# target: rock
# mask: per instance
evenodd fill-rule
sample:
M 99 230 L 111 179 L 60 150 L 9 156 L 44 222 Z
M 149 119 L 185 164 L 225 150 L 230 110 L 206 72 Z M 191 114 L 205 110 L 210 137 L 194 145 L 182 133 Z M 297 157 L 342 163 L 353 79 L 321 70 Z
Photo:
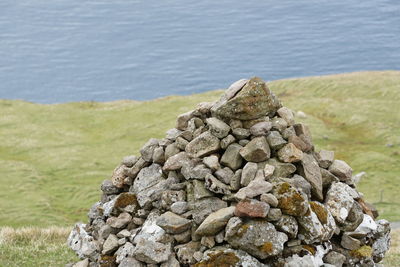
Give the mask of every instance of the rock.
M 251 135 L 256 136 L 265 136 L 269 132 L 272 127 L 272 123 L 268 121 L 264 121 L 256 124 L 251 127 L 250 130 Z
M 228 98 L 230 95 L 225 94 L 211 109 L 212 113 L 219 117 L 236 119 L 241 120 L 247 120 L 256 119 L 267 114 L 274 114 L 281 106 L 281 104 L 260 78 L 255 77 L 248 81 L 244 87 L 235 93 L 232 98 Z
M 201 244 L 206 247 L 209 248 L 211 248 L 215 246 L 215 241 L 213 236 L 203 236 L 201 239 Z
M 198 158 L 206 156 L 211 154 L 219 150 L 220 148 L 220 140 L 209 132 L 210 131 L 206 131 L 191 141 L 186 147 L 186 151 L 191 157 Z
M 87 258 L 83 260 L 78 262 L 71 266 L 74 267 L 88 267 L 89 265 L 89 259 Z
M 128 176 L 127 174 L 129 169 L 124 165 L 119 165 L 119 166 L 115 168 L 112 175 L 111 180 L 114 186 L 118 188 L 122 188 L 124 185 L 124 181 L 127 176 Z
M 303 154 L 303 158 L 302 156 L 301 163 L 300 174 L 311 184 L 312 188 L 312 192 L 315 197 L 319 200 L 322 201 L 324 197 L 323 198 L 322 185 L 322 177 L 319 165 L 318 164 L 314 157 L 308 154 L 304 153 Z
M 303 157 L 303 155 L 302 151 L 296 148 L 296 146 L 291 143 L 289 143 L 284 146 L 278 151 L 278 156 L 280 160 L 287 163 L 291 163 L 300 161 Z
M 139 261 L 132 257 L 128 257 L 124 259 L 119 263 L 118 267 L 146 267 L 146 264 L 143 263 Z
M 287 122 L 283 119 L 278 117 L 275 117 L 271 120 L 272 124 L 272 129 L 274 130 L 278 130 L 280 132 L 284 132 L 282 131 L 288 127 L 288 126 Z
M 229 185 L 232 178 L 234 174 L 234 173 L 230 168 L 226 167 L 225 168 L 217 170 L 214 174 L 218 179 L 224 183 Z
M 250 131 L 248 129 L 242 128 L 237 128 L 233 129 L 232 133 L 237 140 L 240 140 L 248 138 L 250 135 Z
M 132 217 L 129 213 L 123 212 L 125 213 L 121 213 L 118 217 L 111 217 L 107 219 L 107 224 L 114 228 L 122 228 L 124 227 L 131 221 Z
M 333 163 L 334 159 L 334 153 L 335 152 L 326 150 L 322 150 L 317 153 L 317 159 L 320 167 L 323 168 L 327 169 Z
M 329 188 L 331 184 L 335 182 L 339 182 L 340 181 L 339 178 L 338 178 L 327 170 L 322 168 L 320 168 L 322 180 L 322 185 L 324 190 L 325 189 Z
M 255 177 L 258 169 L 258 165 L 257 164 L 252 162 L 249 162 L 244 166 L 241 177 L 241 182 L 240 182 L 242 186 L 247 186 Z
M 268 143 L 271 149 L 274 150 L 278 150 L 282 148 L 287 142 L 286 140 L 282 138 L 281 134 L 277 131 L 272 131 L 268 134 L 267 139 Z
M 130 236 L 132 234 L 126 229 L 121 230 L 120 232 L 118 232 L 116 236 L 119 238 L 124 238 L 125 236 L 125 238 Z
M 267 217 L 270 207 L 267 203 L 252 199 L 250 200 L 243 200 L 238 203 L 235 210 L 234 215 L 238 217 L 246 217 L 259 218 L 263 218 Z
M 156 224 L 162 228 L 168 233 L 173 234 L 178 234 L 188 230 L 191 225 L 191 221 L 184 218 L 174 213 L 168 211 L 163 214 L 156 220 Z
M 139 204 L 137 200 L 136 194 L 129 192 L 124 192 L 119 195 L 110 201 L 103 204 L 103 215 L 107 217 L 113 215 L 117 216 L 126 209 L 126 208 L 131 207 L 133 211 L 135 211 L 139 208 Z
M 345 261 L 346 261 L 346 257 L 342 254 L 335 251 L 331 251 L 325 255 L 323 259 L 325 263 L 331 264 L 332 265 L 336 267 L 342 267 Z
M 200 242 L 195 242 L 191 241 L 191 242 L 184 244 L 176 246 L 175 248 L 177 252 L 177 257 L 180 263 L 182 263 L 184 267 L 185 266 L 194 264 L 196 261 L 193 256 L 195 252 L 200 250 L 201 245 Z
M 157 139 L 151 138 L 142 148 L 140 151 L 143 160 L 144 160 L 148 162 L 152 162 L 153 155 L 155 148 L 159 145 L 158 142 L 159 142 Z
M 309 198 L 311 198 L 311 190 L 312 188 L 310 183 L 301 176 L 296 174 L 291 178 L 281 178 L 280 180 L 288 183 L 297 189 Z
M 267 164 L 266 164 L 264 168 L 264 175 L 266 179 L 269 179 L 274 174 L 275 168 L 274 166 Z
M 271 208 L 269 211 L 267 218 L 268 221 L 279 221 L 281 219 L 282 215 L 282 213 L 280 209 L 278 208 Z
M 342 236 L 341 243 L 340 243 L 343 248 L 350 250 L 356 250 L 360 248 L 361 244 L 362 243 L 358 240 L 352 237 L 346 233 L 345 232 Z
M 200 164 L 194 165 L 194 163 L 186 162 L 182 165 L 181 173 L 187 180 L 191 179 L 195 179 L 204 180 L 207 175 L 212 173 L 210 169 L 207 168 L 204 164 Z
M 236 171 L 230 182 L 230 189 L 234 191 L 237 191 L 240 187 L 241 178 L 242 174 L 242 169 L 240 169 Z
M 190 159 L 189 158 L 186 152 L 181 152 L 179 153 L 169 157 L 165 163 L 163 167 L 163 170 L 166 171 L 172 171 L 181 169 L 184 164 L 189 162 Z
M 133 257 L 134 246 L 130 242 L 126 242 L 123 246 L 119 247 L 115 254 L 116 256 L 116 262 L 119 263 L 124 259 L 128 257 Z
M 189 242 L 191 239 L 192 232 L 189 230 L 182 233 L 173 235 L 175 236 L 174 237 L 174 238 L 177 243 L 181 243 L 180 244 Z
M 289 143 L 290 143 L 294 144 L 297 148 L 303 152 L 309 153 L 307 152 L 312 152 L 313 146 L 311 142 L 303 135 L 299 136 L 293 135 L 288 138 Z
M 262 193 L 260 197 L 260 201 L 262 201 L 268 204 L 272 207 L 277 207 L 279 202 L 278 203 L 278 199 L 272 194 L 268 193 Z M 271 185 L 271 190 L 272 188 L 272 183 Z
M 234 234 L 227 237 L 227 241 L 233 248 L 240 249 L 260 259 L 265 259 L 272 256 L 278 255 L 282 252 L 284 244 L 288 239 L 287 235 L 283 233 L 276 231 L 275 227 L 270 223 L 266 221 L 262 220 L 250 220 L 240 226 L 239 230 Z
M 158 264 L 167 261 L 172 253 L 171 250 L 171 244 L 169 243 L 165 244 L 141 238 L 137 243 L 134 249 L 133 253 L 134 257 L 140 261 L 150 264 Z
M 382 219 L 382 220 L 377 221 L 377 229 L 373 232 L 374 237 L 376 240 L 372 247 L 373 250 L 372 255 L 375 262 L 379 262 L 382 260 L 389 249 L 391 240 L 390 235 L 390 223 L 386 220 Z
M 219 169 L 220 167 L 219 160 L 217 156 L 215 155 L 211 155 L 211 156 L 203 158 L 203 162 L 207 167 L 213 171 L 215 171 Z M 229 165 L 228 167 L 230 167 Z
M 179 148 L 178 148 L 176 143 L 171 143 L 173 144 L 169 144 L 165 149 L 165 153 L 164 154 L 165 160 L 167 160 L 171 157 L 179 153 L 180 152 L 181 152 Z
M 289 127 L 283 130 L 282 135 L 284 139 L 289 140 L 290 137 L 292 136 L 296 136 L 296 134 L 295 130 L 293 126 L 289 126 Z
M 185 139 L 182 137 L 178 137 L 175 142 L 176 146 L 181 150 L 185 150 L 186 147 L 189 142 Z
M 205 179 L 205 187 L 209 190 L 215 193 L 220 194 L 230 194 L 230 187 L 220 181 L 212 175 L 210 174 L 208 174 Z
M 221 159 L 221 164 L 230 168 L 235 171 L 236 170 L 241 167 L 243 161 L 241 156 L 239 152 L 243 147 L 238 144 L 234 143 L 230 145 L 229 145 L 226 150 Z
M 227 203 L 216 197 L 207 197 L 209 198 L 205 198 L 195 201 L 196 202 L 190 204 L 191 207 L 190 207 L 193 211 L 193 219 L 196 224 L 201 224 L 206 217 L 213 212 L 227 207 Z
M 256 180 L 251 181 L 248 186 L 240 189 L 234 196 L 238 199 L 253 198 L 257 196 L 262 194 L 267 193 L 273 188 L 272 184 L 264 180 L 258 179 L 254 179 Z
M 175 255 L 172 254 L 169 258 L 168 261 L 161 263 L 160 267 L 180 267 L 179 261 L 176 259 Z
M 187 130 L 185 129 L 189 126 L 188 125 L 189 120 L 193 118 L 194 114 L 193 110 L 188 112 L 184 113 L 178 116 L 176 124 L 176 128 L 179 130 Z
M 220 145 L 222 149 L 226 149 L 230 144 L 234 143 L 236 139 L 235 138 L 233 135 L 228 135 L 228 136 L 224 138 L 220 141 Z
M 166 208 L 166 209 L 170 207 L 173 203 L 180 201 L 185 201 L 186 199 L 186 192 L 183 190 L 166 190 L 161 193 L 161 203 L 162 207 Z
M 111 180 L 104 180 L 101 186 L 101 190 L 106 194 L 109 195 L 116 194 L 120 192 L 120 188 L 119 188 L 115 186 L 114 185 Z
M 240 150 L 240 155 L 245 159 L 250 162 L 261 162 L 267 160 L 270 156 L 270 150 L 266 140 L 265 137 L 256 137 L 250 141 L 247 145 Z
M 222 121 L 216 118 L 211 117 L 213 118 L 208 118 L 206 121 L 210 129 L 210 132 L 215 136 L 221 139 L 225 137 L 229 134 L 230 130 L 230 129 L 229 125 Z
M 293 164 L 289 163 L 282 163 L 275 159 L 269 159 L 267 162 L 267 164 L 274 166 L 275 168 L 273 175 L 275 177 L 289 177 L 290 175 L 296 171 L 296 168 Z
M 290 126 L 294 124 L 294 116 L 293 111 L 285 107 L 282 107 L 277 110 L 278 115 L 288 123 L 286 124 Z
M 251 256 L 245 252 L 241 250 L 235 250 L 224 247 L 218 247 L 211 250 L 206 250 L 203 257 L 194 267 L 215 267 L 220 266 L 243 267 L 265 267 L 265 265 L 261 263 L 255 258 Z
M 338 223 L 344 223 L 347 218 L 352 207 L 354 203 L 354 200 L 351 194 L 351 188 L 347 185 L 343 183 L 339 182 L 337 183 L 333 183 L 329 189 L 326 195 L 325 200 L 325 204 L 327 208 Z
M 297 221 L 294 217 L 287 215 L 282 215 L 280 219 L 275 223 L 274 224 L 278 230 L 283 232 L 288 235 L 289 238 L 291 239 L 295 239 L 297 235 L 298 231 L 298 225 Z
M 345 162 L 341 160 L 334 160 L 332 164 L 330 165 L 329 170 L 329 171 L 340 179 L 340 181 L 341 181 L 352 184 L 352 168 Z
M 88 258 L 94 260 L 97 258 L 99 250 L 99 246 L 92 236 L 88 234 L 88 233 L 85 229 L 86 225 L 81 223 L 77 223 L 69 235 L 67 243 L 70 248 L 75 251 L 76 254 L 81 258 Z
M 226 207 L 228 208 L 223 208 L 217 211 L 210 214 L 201 224 L 196 230 L 196 234 L 202 236 L 206 235 L 207 236 L 216 234 L 224 228 L 228 221 L 233 215 L 235 211 L 235 207 Z
M 210 197 L 214 196 L 213 192 L 209 191 L 205 186 L 205 183 L 202 181 L 195 180 L 191 183 L 193 183 L 193 187 L 194 199 L 197 200 L 208 197 Z
M 172 212 L 180 215 L 181 214 L 185 213 L 188 209 L 188 203 L 184 201 L 180 201 L 173 203 L 170 208 Z
M 103 244 L 103 248 L 102 253 L 103 254 L 105 255 L 110 254 L 117 250 L 118 246 L 118 239 L 115 234 L 110 234 Z
M 295 216 L 303 216 L 308 210 L 309 206 L 308 202 L 300 192 L 288 183 L 278 183 L 274 185 L 273 192 L 274 196 L 277 198 L 279 203 L 278 206 L 282 211 L 283 215 L 284 214 Z

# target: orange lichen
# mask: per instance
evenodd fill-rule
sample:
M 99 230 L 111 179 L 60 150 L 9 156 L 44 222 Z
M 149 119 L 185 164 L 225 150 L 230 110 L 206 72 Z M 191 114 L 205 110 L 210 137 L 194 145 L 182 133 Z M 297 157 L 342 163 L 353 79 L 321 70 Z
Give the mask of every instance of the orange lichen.
M 236 233 L 236 236 L 241 237 L 239 238 L 243 237 L 243 236 L 247 231 L 249 227 L 249 225 L 247 224 L 243 224 L 238 230 Z
M 289 192 L 291 188 L 291 185 L 290 184 L 285 182 L 285 183 L 280 184 L 278 191 L 278 194 L 284 194 Z
M 114 206 L 117 208 L 124 208 L 130 205 L 138 206 L 136 195 L 131 193 L 123 193 L 119 195 L 116 201 Z
M 102 255 L 100 259 L 99 266 L 102 267 L 113 267 L 117 266 L 116 263 L 116 256 L 114 256 Z
M 273 244 L 270 242 L 265 242 L 261 247 L 260 245 L 259 250 L 265 253 L 272 253 L 273 249 Z
M 209 259 L 201 261 L 195 264 L 194 267 L 234 267 L 241 260 L 232 252 L 227 252 L 219 251 L 212 253 L 208 254 Z
M 279 202 L 278 207 L 286 214 L 296 216 L 302 216 L 306 212 L 307 208 L 305 204 L 305 200 L 301 194 L 287 183 L 282 183 L 279 188 L 278 191 L 279 194 L 278 199 Z M 286 195 L 281 195 L 284 193 L 290 193 Z
M 308 251 L 312 254 L 315 255 L 316 251 L 315 247 L 314 247 L 310 245 L 303 245 L 302 247 Z
M 327 224 L 327 221 L 328 213 L 325 207 L 321 204 L 317 202 L 312 201 L 310 202 L 309 203 L 312 210 L 317 216 L 319 220 L 322 224 Z

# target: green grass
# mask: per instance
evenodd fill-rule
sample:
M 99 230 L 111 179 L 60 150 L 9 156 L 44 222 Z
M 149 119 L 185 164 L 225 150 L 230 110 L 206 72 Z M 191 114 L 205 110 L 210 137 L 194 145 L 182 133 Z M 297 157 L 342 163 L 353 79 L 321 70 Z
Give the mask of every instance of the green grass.
M 69 226 L 78 220 L 85 221 L 87 210 L 100 196 L 99 184 L 105 179 L 109 178 L 114 168 L 126 154 L 137 154 L 142 145 L 151 137 L 162 138 L 166 130 L 172 128 L 177 115 L 194 108 L 198 102 L 218 100 L 221 90 L 189 96 L 173 96 L 148 102 L 122 101 L 106 103 L 87 102 L 50 105 L 33 104 L 22 101 L 0 100 L 0 225 L 17 227 L 26 226 Z M 370 202 L 375 203 L 384 219 L 400 220 L 400 198 L 398 192 L 400 181 L 400 111 L 400 72 L 386 71 L 382 72 L 366 72 L 285 80 L 271 82 L 270 86 L 286 106 L 294 110 L 302 110 L 309 116 L 303 121 L 310 126 L 316 147 L 335 150 L 337 158 L 346 160 L 353 168 L 355 172 L 366 171 L 368 175 L 359 183 L 359 188 Z M 385 145 L 394 144 L 393 148 Z

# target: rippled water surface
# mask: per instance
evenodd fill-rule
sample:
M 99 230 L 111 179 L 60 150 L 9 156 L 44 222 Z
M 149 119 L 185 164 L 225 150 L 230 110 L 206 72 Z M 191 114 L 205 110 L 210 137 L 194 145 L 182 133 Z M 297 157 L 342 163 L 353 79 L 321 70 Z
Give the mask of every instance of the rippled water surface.
M 150 99 L 172 94 L 187 94 L 225 87 L 231 82 L 240 78 L 258 75 L 267 80 L 363 70 L 400 69 L 400 1 L 396 0 L 313 0 L 269 1 L 249 0 L 243 1 L 221 0 L 216 1 L 172 0 L 155 1 L 151 0 L 99 0 L 95 1 L 79 0 L 1 0 L 0 5 L 0 98 L 19 99 L 43 103 L 54 103 L 85 100 L 104 101 L 120 99 Z

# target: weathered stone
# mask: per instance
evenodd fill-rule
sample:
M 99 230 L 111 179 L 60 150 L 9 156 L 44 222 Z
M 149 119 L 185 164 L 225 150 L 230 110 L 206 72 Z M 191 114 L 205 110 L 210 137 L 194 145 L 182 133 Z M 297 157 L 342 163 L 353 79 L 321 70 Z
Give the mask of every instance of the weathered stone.
M 201 244 L 206 247 L 209 248 L 211 248 L 215 246 L 215 240 L 213 236 L 203 236 L 201 239 Z
M 341 243 L 340 243 L 343 248 L 350 250 L 356 250 L 361 247 L 361 242 L 357 239 L 353 237 L 352 237 L 346 233 L 343 233 L 341 240 Z
M 170 208 L 172 212 L 173 212 L 180 215 L 181 214 L 185 213 L 188 209 L 188 203 L 184 201 L 179 201 L 174 203 L 173 203 Z
M 67 243 L 70 248 L 75 251 L 76 254 L 81 258 L 89 258 L 93 260 L 96 260 L 100 248 L 98 243 L 94 239 L 85 229 L 86 225 L 81 223 L 77 223 L 69 235 Z
M 136 177 L 142 168 L 146 167 L 146 166 L 150 165 L 150 163 L 144 160 L 144 159 L 140 157 L 136 163 L 135 163 L 133 167 L 126 170 L 127 174 L 128 177 L 132 179 L 136 178 Z M 130 181 L 129 185 L 133 184 Z
M 325 255 L 323 259 L 325 263 L 331 264 L 332 265 L 336 267 L 342 267 L 344 263 L 346 260 L 346 256 L 345 256 L 342 254 L 335 251 L 331 251 Z
M 279 161 L 274 158 L 272 158 L 267 161 L 267 164 L 274 166 L 275 168 L 273 175 L 275 177 L 290 177 L 292 173 L 296 172 L 296 168 L 293 164 L 289 163 L 283 163 Z
M 271 208 L 269 211 L 268 215 L 267 216 L 267 220 L 270 221 L 279 221 L 281 219 L 282 215 L 282 211 L 278 208 Z
M 364 216 L 362 208 L 358 202 L 354 201 L 352 208 L 350 210 L 345 222 L 343 223 L 338 224 L 339 227 L 341 231 L 346 232 L 350 232 L 355 231 L 362 222 L 364 218 Z
M 294 124 L 294 116 L 293 111 L 285 107 L 281 107 L 281 108 L 277 110 L 278 115 L 288 123 L 286 124 L 290 126 Z
M 232 177 L 233 177 L 234 173 L 230 168 L 226 167 L 221 169 L 220 169 L 215 172 L 214 174 L 219 180 L 228 185 L 229 185 Z
M 311 141 L 312 139 L 311 133 L 309 129 L 305 124 L 301 123 L 298 123 L 294 125 L 294 128 L 297 136 L 299 136 L 303 135 L 308 139 Z
M 139 261 L 132 257 L 128 257 L 126 258 L 121 260 L 121 261 L 118 266 L 119 267 L 146 267 L 146 264 Z
M 224 138 L 220 141 L 220 145 L 222 149 L 226 149 L 230 144 L 234 143 L 236 139 L 235 138 L 233 135 L 228 135 L 228 136 Z
M 162 207 L 167 208 L 168 208 L 174 203 L 180 201 L 185 201 L 186 199 L 186 192 L 183 190 L 166 190 L 161 193 L 161 203 Z
M 316 155 L 318 162 L 320 167 L 323 168 L 327 169 L 333 163 L 334 159 L 334 152 L 332 151 L 324 150 L 320 150 Z
M 110 254 L 115 251 L 117 250 L 118 246 L 118 239 L 115 234 L 110 234 L 103 244 L 103 248 L 102 253 L 104 255 Z
M 287 121 L 283 119 L 278 117 L 273 117 L 271 121 L 272 125 L 272 129 L 277 130 L 280 132 L 284 132 L 282 131 L 288 127 Z
M 164 229 L 167 233 L 174 234 L 178 234 L 188 230 L 191 225 L 191 221 L 184 218 L 174 213 L 167 211 L 159 217 L 158 218 L 156 222 L 158 226 L 159 226 Z
M 283 232 L 288 235 L 289 238 L 292 239 L 296 238 L 298 231 L 298 225 L 297 221 L 294 217 L 287 215 L 282 215 L 282 216 L 279 221 L 278 221 L 275 223 L 274 224 L 278 230 Z
M 252 162 L 249 162 L 244 166 L 241 177 L 241 182 L 240 182 L 242 186 L 247 186 L 255 177 L 258 169 L 258 165 L 256 163 Z
M 120 192 L 120 188 L 119 188 L 115 186 L 114 185 L 111 180 L 104 180 L 101 185 L 101 189 L 104 193 L 109 195 L 116 194 Z
M 160 164 L 164 164 L 165 160 L 165 155 L 164 148 L 162 147 L 157 147 L 154 149 L 153 156 L 153 162 L 162 165 Z
M 250 131 L 248 129 L 242 128 L 236 128 L 232 130 L 232 133 L 237 140 L 242 140 L 248 138 L 250 135 Z
M 322 180 L 322 185 L 324 190 L 325 189 L 329 188 L 331 184 L 335 182 L 339 182 L 340 181 L 337 177 L 327 170 L 323 168 L 320 168 Z
M 238 267 L 264 267 L 267 265 L 262 264 L 255 258 L 251 256 L 247 253 L 241 250 L 235 250 L 223 247 L 217 247 L 210 250 L 204 251 L 204 255 L 200 262 L 199 262 L 193 267 L 217 267 L 221 266 Z
M 340 181 L 342 181 L 351 184 L 353 183 L 352 178 L 352 168 L 345 162 L 341 160 L 334 160 L 332 164 L 330 165 L 329 170 L 329 171 L 340 179 Z
M 245 159 L 250 162 L 261 162 L 267 160 L 270 156 L 270 149 L 265 137 L 256 137 L 250 141 L 247 145 L 240 150 L 240 155 Z
M 214 102 L 202 102 L 198 104 L 197 103 L 196 110 L 203 114 L 207 114 L 210 113 L 210 110 L 214 104 Z
M 223 208 L 217 211 L 210 214 L 201 224 L 196 230 L 196 234 L 201 236 L 208 235 L 213 235 L 217 233 L 223 229 L 227 223 L 228 221 L 233 215 L 235 211 L 235 207 L 226 207 L 228 208 Z
M 205 179 L 205 187 L 209 190 L 215 193 L 220 194 L 230 194 L 230 187 L 222 182 L 220 181 L 212 175 L 210 174 L 208 174 Z
M 230 130 L 230 129 L 229 125 L 222 121 L 216 118 L 212 117 L 206 120 L 207 124 L 209 127 L 212 134 L 221 139 L 225 137 L 229 134 Z
M 140 151 L 142 158 L 143 159 L 148 162 L 152 162 L 153 154 L 156 147 L 159 146 L 158 140 L 153 138 L 151 138 L 141 149 Z
M 283 233 L 276 231 L 275 227 L 270 223 L 264 220 L 250 220 L 245 223 L 239 227 L 238 231 L 234 234 L 226 237 L 229 244 L 234 248 L 240 249 L 247 252 L 252 255 L 260 259 L 265 259 L 272 256 L 278 255 L 282 252 L 284 244 L 288 239 L 287 235 Z
M 189 142 L 185 139 L 182 137 L 178 137 L 175 142 L 175 143 L 178 149 L 179 148 L 181 150 L 185 150 L 186 147 Z
M 121 213 L 118 217 L 111 217 L 107 219 L 107 224 L 114 228 L 122 228 L 124 227 L 131 221 L 132 217 L 129 213 L 123 212 L 125 213 Z
M 322 177 L 319 165 L 312 155 L 307 154 L 303 152 L 303 156 L 301 160 L 301 167 L 299 171 L 302 176 L 311 184 L 312 188 L 312 192 L 315 197 L 319 200 L 322 201 L 324 197 L 323 198 L 322 185 Z
M 238 217 L 246 217 L 261 218 L 265 218 L 268 214 L 270 207 L 267 203 L 252 199 L 253 200 L 243 200 L 238 203 L 235 210 L 234 215 Z
M 278 206 L 282 211 L 282 213 L 289 215 L 296 216 L 302 216 L 308 211 L 309 205 L 307 201 L 301 193 L 295 188 L 288 183 L 279 183 L 274 185 L 273 192 L 279 203 Z
M 208 197 L 214 196 L 213 192 L 209 191 L 205 186 L 205 183 L 202 181 L 195 180 L 192 182 L 193 186 L 193 191 L 194 199 L 197 200 Z
M 180 263 L 184 266 L 189 266 L 196 263 L 196 261 L 193 256 L 195 252 L 200 250 L 201 245 L 200 242 L 196 242 L 192 241 L 188 243 L 176 246 L 175 249 L 177 251 L 177 255 L 176 255 Z
M 184 113 L 178 116 L 176 124 L 176 128 L 179 130 L 187 130 L 185 129 L 189 126 L 188 125 L 189 120 L 193 118 L 194 114 L 193 110 L 188 112 Z
M 291 143 L 293 144 L 300 150 L 307 153 L 312 151 L 313 147 L 311 143 L 306 139 L 304 135 L 299 136 L 293 135 L 288 138 L 289 143 Z
M 192 236 L 191 230 L 189 230 L 179 234 L 175 234 L 174 237 L 175 241 L 181 244 L 189 242 L 191 239 L 191 234 Z
M 181 152 L 179 153 L 169 157 L 165 163 L 163 167 L 163 170 L 166 171 L 170 171 L 177 170 L 181 169 L 184 164 L 189 162 L 189 158 L 186 152 Z
M 165 153 L 164 154 L 165 160 L 167 160 L 171 157 L 179 153 L 180 152 L 181 152 L 179 148 L 177 147 L 176 143 L 171 143 L 173 144 L 169 144 L 165 149 Z
M 209 132 L 210 131 L 206 131 L 191 141 L 186 147 L 186 152 L 192 157 L 198 158 L 206 156 L 211 154 L 219 150 L 220 148 L 220 140 Z
M 246 187 L 241 188 L 234 196 L 238 199 L 253 198 L 257 196 L 262 194 L 267 193 L 273 188 L 272 184 L 262 179 L 255 179 L 250 182 L 248 186 Z
M 296 174 L 291 178 L 281 178 L 280 180 L 288 183 L 297 189 L 309 198 L 311 198 L 311 191 L 312 187 L 310 183 L 301 176 Z
M 168 261 L 161 263 L 160 267 L 180 267 L 179 261 L 176 258 L 174 254 L 171 254 L 168 260 Z
M 136 156 L 132 155 L 124 157 L 121 163 L 122 164 L 129 168 L 131 167 L 137 162 L 138 158 Z
M 353 207 L 354 200 L 351 194 L 351 188 L 347 185 L 341 182 L 337 182 L 332 184 L 327 193 L 325 199 L 325 204 L 327 208 L 338 223 L 344 223 L 348 216 L 351 208 Z
M 203 163 L 209 168 L 213 171 L 215 171 L 219 169 L 220 167 L 219 160 L 217 156 L 215 155 L 210 155 L 212 156 L 204 157 L 203 159 Z
M 78 262 L 71 266 L 72 267 L 88 267 L 89 265 L 89 259 L 87 258 L 83 260 Z
M 268 204 L 272 207 L 277 207 L 279 202 L 278 203 L 278 199 L 272 194 L 268 193 L 262 193 L 260 197 L 260 201 L 262 201 Z M 272 188 L 272 183 L 271 185 L 271 190 Z
M 234 143 L 230 145 L 229 145 L 226 150 L 221 159 L 221 164 L 230 168 L 235 171 L 236 170 L 241 167 L 243 161 L 241 156 L 239 152 L 242 148 L 243 147 L 238 144 Z
M 291 126 L 283 130 L 282 135 L 283 138 L 287 140 L 290 140 L 288 139 L 292 136 L 296 136 L 296 134 L 295 130 L 293 126 Z
M 270 130 L 272 126 L 272 123 L 268 121 L 264 121 L 256 124 L 251 127 L 250 130 L 251 135 L 256 136 L 263 136 L 267 135 L 267 134 Z
M 171 248 L 171 243 L 164 244 L 150 240 L 145 239 L 141 238 L 137 243 L 134 249 L 133 253 L 134 257 L 140 261 L 150 264 L 158 264 L 167 261 L 172 253 Z
M 205 198 L 195 201 L 194 203 L 190 203 L 190 207 L 193 211 L 193 219 L 196 224 L 198 224 L 202 223 L 205 218 L 210 214 L 213 212 L 227 207 L 227 203 L 216 197 L 207 197 L 209 198 Z
M 188 180 L 191 179 L 195 179 L 204 180 L 207 175 L 212 173 L 213 172 L 209 169 L 203 164 L 199 164 L 195 165 L 195 163 L 191 162 L 186 162 L 182 164 L 181 172 L 184 177 Z
M 124 181 L 127 176 L 128 176 L 128 172 L 129 168 L 124 165 L 119 165 L 119 166 L 115 168 L 112 175 L 111 180 L 114 186 L 118 188 L 122 188 L 124 185 Z
M 390 234 L 391 230 L 390 228 L 390 224 L 387 220 L 383 219 L 378 221 L 377 222 L 377 228 L 373 233 L 375 240 L 374 244 L 372 246 L 373 251 L 372 255 L 375 262 L 379 262 L 382 260 L 389 249 L 391 240 Z
M 230 189 L 234 191 L 236 191 L 240 189 L 240 185 L 242 173 L 242 169 L 238 169 L 235 173 L 230 182 Z
M 303 157 L 303 155 L 302 151 L 297 148 L 296 146 L 291 143 L 289 143 L 284 146 L 278 151 L 278 156 L 280 160 L 287 163 L 291 163 L 300 161 Z
M 286 140 L 282 138 L 281 134 L 277 131 L 271 131 L 266 138 L 267 138 L 268 143 L 271 149 L 276 150 L 278 150 L 282 148 L 287 142 Z
M 212 113 L 220 117 L 244 120 L 249 120 L 258 118 L 266 115 L 275 113 L 281 106 L 279 101 L 260 78 L 254 77 L 247 82 L 242 89 L 240 89 L 233 94 L 226 93 L 211 109 Z
M 126 242 L 123 246 L 119 247 L 115 254 L 116 256 L 116 262 L 119 263 L 124 259 L 128 257 L 133 257 L 134 246 L 130 242 Z
M 164 238 L 166 234 L 165 230 L 158 226 L 156 222 L 160 214 L 156 211 L 152 211 L 147 217 L 146 221 L 144 223 L 140 229 L 140 231 L 133 236 L 132 243 L 134 244 L 138 243 L 140 239 L 144 239 L 153 241 L 154 242 L 159 242 L 164 239 Z

